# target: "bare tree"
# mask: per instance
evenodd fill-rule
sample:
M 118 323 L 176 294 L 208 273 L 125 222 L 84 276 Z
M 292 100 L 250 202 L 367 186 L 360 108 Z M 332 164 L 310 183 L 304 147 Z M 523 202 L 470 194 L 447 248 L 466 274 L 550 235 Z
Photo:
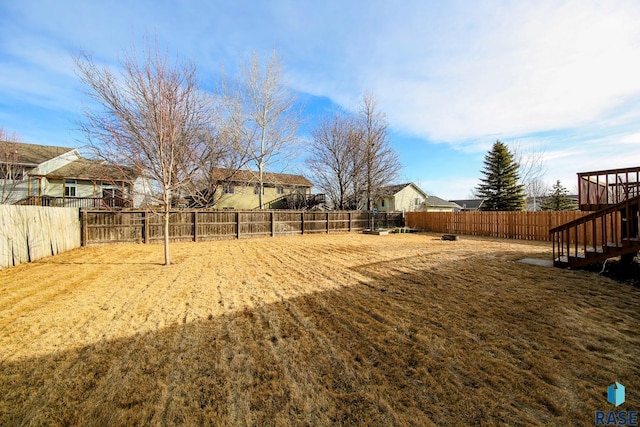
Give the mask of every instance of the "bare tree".
M 360 134 L 357 130 L 357 122 L 351 117 L 336 114 L 332 117 L 321 120 L 316 128 L 311 131 L 312 139 L 309 147 L 310 155 L 306 162 L 309 168 L 315 184 L 330 199 L 333 206 L 338 209 L 346 209 L 353 197 L 354 183 L 354 178 L 360 175 L 360 162 L 356 161 L 359 153 Z
M 537 201 L 547 193 L 548 189 L 547 185 L 542 181 L 547 171 L 544 156 L 544 150 L 541 150 L 533 144 L 526 144 L 520 141 L 516 141 L 509 144 L 514 159 L 519 166 L 518 170 L 520 178 L 518 183 L 524 186 L 526 196 L 533 201 L 531 209 L 537 210 L 538 206 Z
M 257 168 L 256 181 L 259 187 L 259 208 L 263 209 L 264 173 L 268 165 L 284 159 L 289 153 L 289 149 L 295 141 L 300 119 L 295 110 L 295 96 L 282 83 L 282 65 L 274 51 L 267 66 L 261 66 L 258 56 L 254 54 L 250 62 L 241 68 L 241 80 L 234 83 L 224 82 L 220 98 L 224 101 L 235 128 L 236 135 L 245 145 L 246 158 Z
M 124 168 L 132 168 L 158 188 L 160 195 L 159 201 L 164 219 L 164 256 L 166 265 L 170 265 L 169 246 L 169 224 L 172 202 L 190 191 L 202 158 L 207 155 L 205 141 L 211 130 L 210 104 L 198 87 L 195 64 L 173 60 L 148 43 L 142 54 L 135 53 L 135 48 L 125 53 L 120 63 L 121 69 L 117 74 L 107 67 L 98 67 L 89 55 L 83 54 L 75 58 L 79 77 L 88 90 L 88 94 L 97 105 L 85 112 L 86 120 L 82 125 L 90 145 L 98 156 L 112 164 L 123 166 L 123 178 L 127 175 Z
M 535 179 L 528 182 L 525 186 L 525 191 L 527 195 L 528 199 L 530 199 L 531 203 L 527 202 L 527 210 L 536 211 L 540 209 L 540 200 L 546 196 L 549 190 L 549 186 L 541 179 Z
M 246 147 L 243 143 L 242 137 L 232 120 L 215 114 L 216 125 L 204 138 L 204 152 L 198 164 L 198 171 L 194 178 L 194 190 L 190 195 L 191 205 L 197 207 L 210 207 L 215 205 L 224 195 L 222 191 L 218 191 L 222 184 L 233 177 L 237 171 L 247 163 Z
M 356 179 L 356 191 L 363 187 L 366 201 L 366 209 L 370 211 L 377 198 L 383 196 L 382 189 L 386 186 L 390 185 L 397 176 L 401 168 L 397 154 L 392 148 L 388 137 L 386 116 L 377 110 L 377 103 L 372 94 L 364 94 L 359 117 L 359 129 L 360 135 L 359 154 L 363 162 L 361 175 Z
M 18 164 L 18 153 L 15 143 L 21 141 L 17 134 L 7 132 L 0 126 L 0 204 L 5 204 L 11 202 L 14 198 L 18 189 L 25 178 L 25 172 L 23 167 Z

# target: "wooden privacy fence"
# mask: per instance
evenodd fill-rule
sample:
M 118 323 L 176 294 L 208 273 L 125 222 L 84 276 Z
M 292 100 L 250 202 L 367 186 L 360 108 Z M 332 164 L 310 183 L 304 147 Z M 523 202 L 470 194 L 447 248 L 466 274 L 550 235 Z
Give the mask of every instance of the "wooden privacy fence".
M 369 212 L 353 211 L 217 211 L 178 210 L 171 212 L 169 233 L 171 241 L 192 241 L 302 234 L 344 232 L 361 230 L 372 227 L 404 227 L 404 218 L 402 212 L 382 212 L 375 215 Z M 164 223 L 162 214 L 146 211 L 103 211 L 81 210 L 82 246 L 102 243 L 125 242 L 141 242 L 148 243 L 159 242 L 163 240 Z
M 557 226 L 582 217 L 590 212 L 574 211 L 515 212 L 504 212 L 484 211 L 482 212 L 409 212 L 405 214 L 406 226 L 432 232 L 471 235 L 526 240 L 551 241 L 549 230 Z
M 81 242 L 80 222 L 77 208 L 57 208 L 34 206 L 0 205 L 0 269 L 39 259 L 79 247 Z

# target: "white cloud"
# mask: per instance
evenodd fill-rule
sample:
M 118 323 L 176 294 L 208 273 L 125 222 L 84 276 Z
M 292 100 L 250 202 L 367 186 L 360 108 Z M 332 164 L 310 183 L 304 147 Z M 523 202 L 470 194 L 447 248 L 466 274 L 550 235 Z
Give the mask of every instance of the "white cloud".
M 600 119 L 612 109 L 629 98 L 640 93 L 640 56 L 637 51 L 640 37 L 640 4 L 630 1 L 600 2 L 579 0 L 575 1 L 506 2 L 488 1 L 471 4 L 467 2 L 440 6 L 433 2 L 418 2 L 392 10 L 371 11 L 380 3 L 374 3 L 365 15 L 372 20 L 360 26 L 351 43 L 362 47 L 357 55 L 347 54 L 329 59 L 322 69 L 305 71 L 306 78 L 299 78 L 299 87 L 312 93 L 328 95 L 340 103 L 352 102 L 366 89 L 374 91 L 394 125 L 414 135 L 455 144 L 465 140 L 490 136 L 512 137 L 540 131 L 575 127 Z M 338 41 L 328 32 L 322 42 L 332 46 Z

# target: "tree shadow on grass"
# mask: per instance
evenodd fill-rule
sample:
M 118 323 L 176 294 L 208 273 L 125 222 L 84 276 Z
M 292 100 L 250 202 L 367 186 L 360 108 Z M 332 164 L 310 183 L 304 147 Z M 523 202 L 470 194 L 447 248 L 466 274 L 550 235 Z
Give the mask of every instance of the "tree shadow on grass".
M 594 410 L 607 409 L 606 386 L 619 380 L 630 390 L 640 390 L 640 291 L 602 279 L 591 281 L 582 273 L 507 264 L 502 259 L 477 259 L 438 264 L 430 269 L 398 272 L 398 260 L 358 267 L 370 280 L 354 286 L 310 294 L 256 307 L 170 326 L 156 331 L 96 343 L 26 359 L 11 360 L 6 352 L 0 365 L 0 424 L 123 425 L 159 424 L 266 425 L 425 425 L 466 424 L 559 425 L 592 423 Z

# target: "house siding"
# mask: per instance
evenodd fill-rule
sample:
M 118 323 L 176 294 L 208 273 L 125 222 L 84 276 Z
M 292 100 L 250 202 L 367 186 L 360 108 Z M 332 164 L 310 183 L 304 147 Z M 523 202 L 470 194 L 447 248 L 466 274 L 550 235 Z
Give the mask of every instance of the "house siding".
M 54 158 L 46 161 L 40 164 L 29 172 L 32 175 L 46 175 L 76 160 L 80 159 L 80 156 L 76 149 L 68 152 Z
M 246 210 L 259 208 L 259 195 L 254 193 L 254 184 L 248 185 L 244 185 L 233 183 L 234 189 L 234 194 L 222 194 L 222 185 L 216 190 L 215 197 L 218 201 L 216 202 L 215 207 L 220 209 L 227 208 Z M 287 194 L 291 194 L 299 192 L 303 192 L 306 194 L 311 194 L 311 189 L 299 187 L 283 186 L 284 194 L 278 194 L 277 187 L 264 186 L 263 203 L 265 205 Z
M 454 208 L 452 207 L 440 207 L 426 206 L 423 210 L 426 212 L 454 212 Z
M 376 203 L 376 209 L 382 212 L 396 212 L 400 211 L 407 212 L 418 211 L 422 210 L 423 203 L 425 199 L 423 194 L 412 185 L 408 185 L 396 193 L 392 196 L 384 198 L 384 207 L 381 200 Z M 418 199 L 419 203 L 417 205 L 414 201 Z

